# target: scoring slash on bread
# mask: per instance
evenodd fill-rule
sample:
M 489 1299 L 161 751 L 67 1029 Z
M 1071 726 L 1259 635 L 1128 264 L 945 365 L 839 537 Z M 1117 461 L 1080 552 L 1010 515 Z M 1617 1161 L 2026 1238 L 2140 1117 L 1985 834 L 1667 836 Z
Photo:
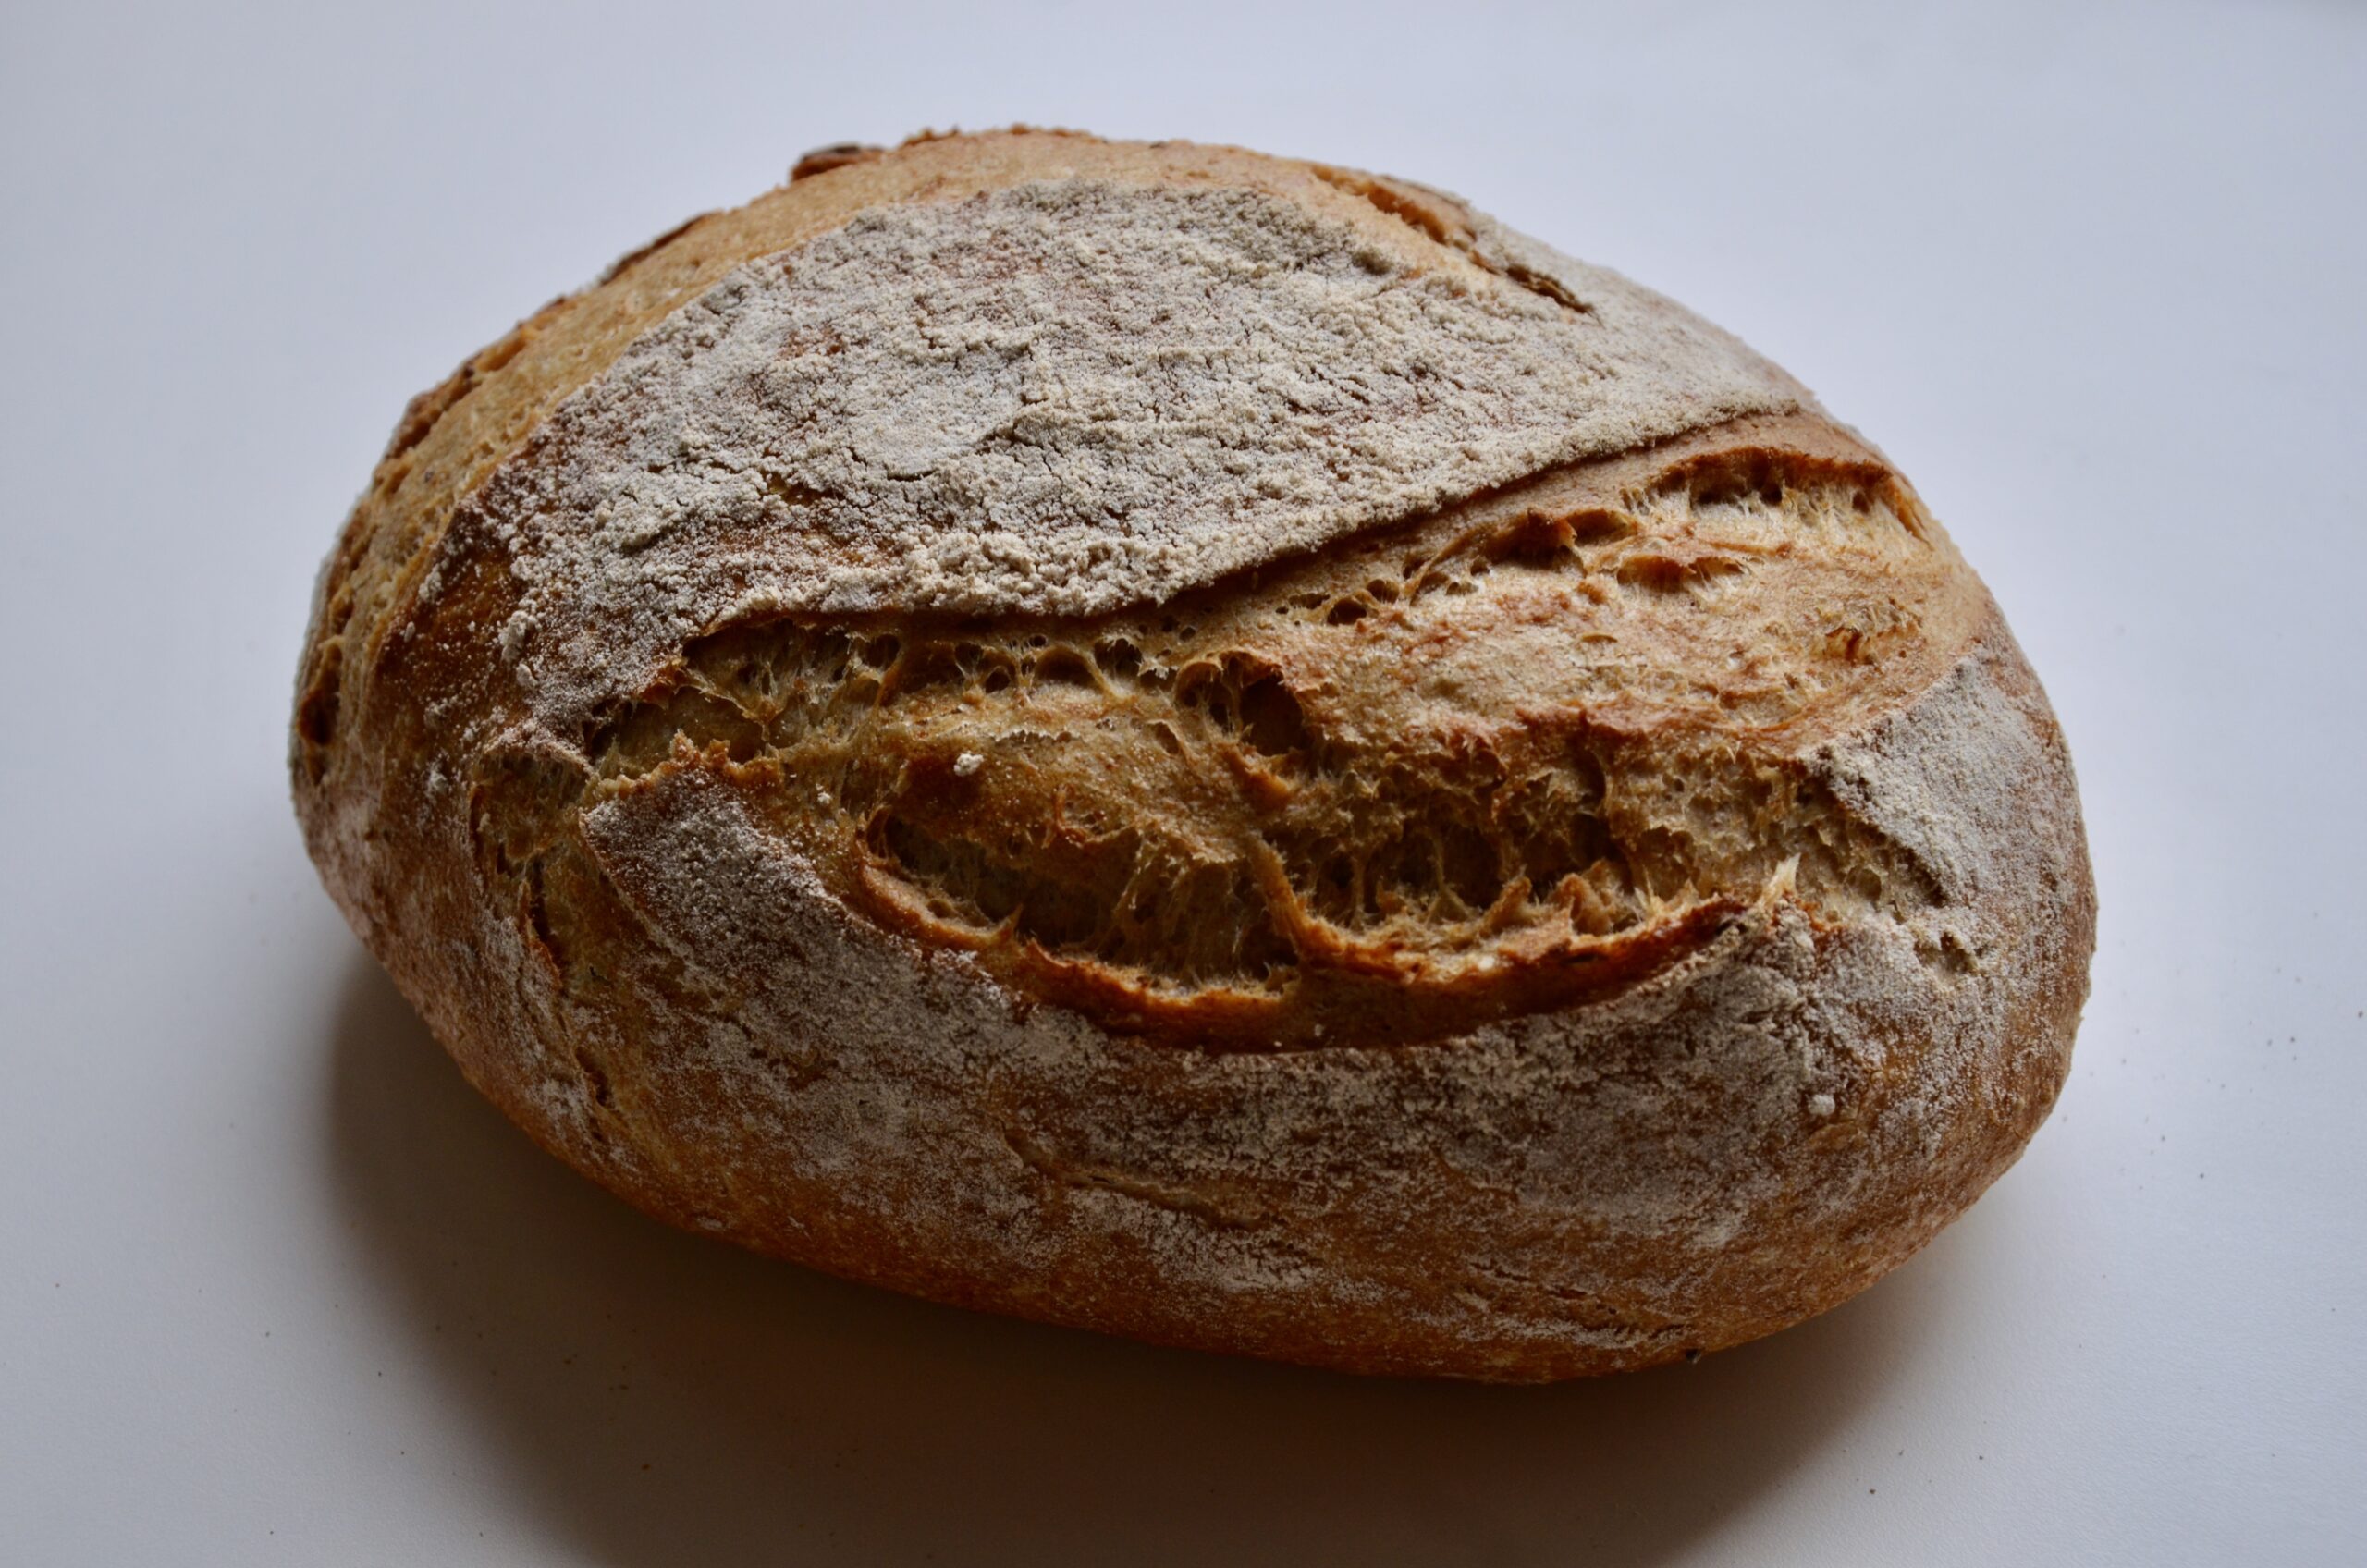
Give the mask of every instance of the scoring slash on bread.
M 1903 477 L 1783 372 L 1675 304 L 1412 183 L 1233 149 L 1014 131 L 814 154 L 783 189 L 679 228 L 527 321 L 411 405 L 324 571 L 301 671 L 291 755 L 298 813 L 329 891 L 475 1085 L 546 1147 L 654 1215 L 775 1255 L 934 1299 L 1157 1341 L 1368 1371 L 1534 1381 L 1645 1366 L 1748 1341 L 1841 1302 L 1914 1253 L 2014 1160 L 2064 1081 L 2093 942 L 2093 894 L 2070 763 L 2042 690 L 1986 591 Z

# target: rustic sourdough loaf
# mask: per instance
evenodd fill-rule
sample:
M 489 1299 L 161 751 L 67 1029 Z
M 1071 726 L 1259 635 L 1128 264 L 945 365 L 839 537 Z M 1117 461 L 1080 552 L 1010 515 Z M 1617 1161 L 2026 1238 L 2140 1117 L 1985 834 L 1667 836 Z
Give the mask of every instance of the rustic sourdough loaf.
M 943 1300 L 1168 1341 L 1368 1370 L 1537 1380 L 1644 1365 L 1748 1340 L 1840 1302 L 1915 1251 L 2000 1174 L 2043 1118 L 2065 1074 L 2092 941 L 2092 893 L 2069 761 L 2042 692 L 1988 594 L 1903 478 L 1783 372 L 1666 300 L 1511 232 L 1435 190 L 1229 149 L 1013 131 L 820 153 L 749 207 L 694 220 L 532 318 L 411 407 L 324 573 L 300 680 L 292 756 L 298 812 L 330 892 L 478 1087 L 551 1151 L 656 1216 L 835 1272 Z

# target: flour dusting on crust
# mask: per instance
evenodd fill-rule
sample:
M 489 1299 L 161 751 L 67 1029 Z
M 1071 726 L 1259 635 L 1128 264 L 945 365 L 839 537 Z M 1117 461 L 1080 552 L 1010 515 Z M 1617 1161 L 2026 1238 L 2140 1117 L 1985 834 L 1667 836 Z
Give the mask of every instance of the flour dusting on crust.
M 1447 251 L 1427 270 L 1306 207 L 1252 190 L 1151 188 L 1075 178 L 1035 182 L 951 203 L 911 203 L 873 211 L 793 251 L 754 260 L 643 337 L 602 377 L 571 398 L 483 496 L 528 592 L 503 641 L 550 716 L 643 679 L 686 638 L 748 610 L 1098 613 L 1147 602 L 1366 527 L 1424 512 L 1548 468 L 1744 415 L 1801 408 L 1801 389 L 1736 341 L 1611 273 L 1555 258 L 1565 303 Z

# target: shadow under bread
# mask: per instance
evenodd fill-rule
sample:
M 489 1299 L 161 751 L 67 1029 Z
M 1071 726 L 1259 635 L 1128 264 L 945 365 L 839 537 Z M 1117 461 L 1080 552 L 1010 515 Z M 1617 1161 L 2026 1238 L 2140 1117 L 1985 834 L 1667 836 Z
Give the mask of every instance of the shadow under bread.
M 1159 1348 L 938 1306 L 760 1257 L 655 1223 L 547 1158 L 472 1092 L 379 968 L 358 950 L 326 1041 L 332 1059 L 324 1129 L 346 1233 L 451 1412 L 456 1451 L 561 1549 L 597 1563 L 680 1565 L 800 1562 L 1124 1563 L 1662 1562 L 1733 1520 L 1809 1452 L 1845 1433 L 1959 1296 L 1937 1278 L 1981 1267 L 1971 1219 L 1898 1280 L 1804 1326 L 1687 1366 L 1532 1389 L 1374 1379 Z

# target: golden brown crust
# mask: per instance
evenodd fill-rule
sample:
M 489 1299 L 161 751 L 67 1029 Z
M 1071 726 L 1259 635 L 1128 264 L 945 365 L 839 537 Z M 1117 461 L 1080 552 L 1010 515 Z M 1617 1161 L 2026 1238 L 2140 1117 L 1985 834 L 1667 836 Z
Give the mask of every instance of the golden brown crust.
M 2069 766 L 2042 694 L 1978 580 L 1884 459 L 1714 329 L 1416 186 L 1220 149 L 1112 144 L 1065 135 L 938 139 L 882 156 L 809 158 L 792 187 L 656 241 L 583 295 L 552 305 L 412 406 L 325 574 L 294 727 L 297 805 L 333 894 L 478 1085 L 541 1142 L 656 1215 L 839 1272 L 963 1303 L 1156 1339 L 1368 1370 L 1539 1379 L 1647 1364 L 1760 1334 L 1840 1301 L 1927 1241 L 2017 1154 L 2062 1082 L 2092 943 L 2092 899 Z M 1264 540 L 1231 527 L 1246 491 L 1153 485 L 1133 506 L 1140 552 L 1045 576 L 1080 527 L 970 450 L 868 469 L 770 457 L 742 512 L 709 480 L 739 405 L 665 379 L 733 332 L 803 344 L 794 289 L 841 312 L 829 247 L 900 245 L 960 278 L 976 256 L 1056 265 L 1010 235 L 1103 232 L 1171 190 L 1217 246 L 1344 247 L 1417 311 L 1371 354 L 1459 355 L 1458 386 L 1531 385 L 1530 405 L 1383 398 L 1365 433 L 1336 411 L 1270 430 L 1283 506 Z M 883 577 L 840 491 L 924 533 L 956 481 L 1035 555 Z M 1037 433 L 1076 484 L 1166 472 L 1171 448 L 1104 414 Z M 699 432 L 655 490 L 615 459 L 662 417 Z M 1332 304 L 1244 272 L 1283 350 Z M 1611 402 L 1500 357 L 1506 342 L 1610 367 Z M 1005 264 L 975 295 L 937 289 L 935 330 L 1012 300 Z M 1441 479 L 1420 420 L 1447 419 L 1486 458 Z M 1072 393 L 1099 348 L 1037 338 Z M 936 373 L 908 351 L 866 380 Z

